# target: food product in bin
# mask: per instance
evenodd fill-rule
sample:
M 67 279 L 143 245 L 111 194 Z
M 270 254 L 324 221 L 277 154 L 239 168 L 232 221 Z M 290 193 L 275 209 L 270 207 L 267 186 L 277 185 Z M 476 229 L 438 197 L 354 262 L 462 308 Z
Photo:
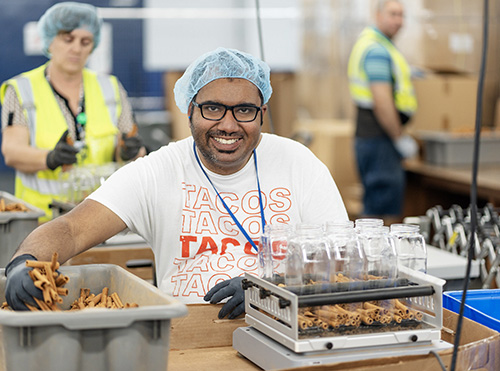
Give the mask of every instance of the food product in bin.
M 25 303 L 28 308 L 32 311 L 61 311 L 58 305 L 63 302 L 61 296 L 68 296 L 68 289 L 62 287 L 69 282 L 69 277 L 64 275 L 57 271 L 60 265 L 57 259 L 59 254 L 54 253 L 50 262 L 44 261 L 26 260 L 26 266 L 32 268 L 29 274 L 35 286 L 43 292 L 43 300 L 33 297 L 38 307 Z M 86 288 L 81 288 L 79 298 L 74 301 L 69 310 L 77 310 L 89 308 L 102 308 L 117 309 L 139 307 L 136 303 L 123 303 L 116 292 L 109 295 L 109 287 L 104 287 L 101 293 L 95 295 L 90 293 L 90 289 Z M 11 309 L 5 301 L 0 309 Z
M 51 262 L 47 262 L 31 260 L 26 260 L 26 266 L 33 268 L 29 273 L 36 287 L 43 291 L 43 301 L 36 298 L 34 298 L 39 308 L 37 308 L 26 303 L 27 307 L 32 311 L 43 310 L 57 311 L 60 310 L 57 305 L 63 302 L 61 296 L 68 296 L 68 289 L 62 287 L 69 281 L 69 277 L 63 275 L 57 271 L 59 264 L 57 260 L 57 253 L 54 253 Z
M 30 210 L 22 203 L 18 202 L 17 202 L 6 204 L 5 200 L 4 198 L 0 198 L 0 212 L 18 212 L 20 211 L 25 212 Z
M 118 309 L 127 308 L 138 307 L 138 304 L 134 303 L 125 303 L 124 305 L 116 292 L 109 295 L 109 287 L 104 287 L 101 293 L 96 295 L 90 293 L 90 289 L 86 288 L 81 288 L 79 298 L 74 301 L 71 306 L 70 310 L 79 310 L 89 308 L 101 308 Z

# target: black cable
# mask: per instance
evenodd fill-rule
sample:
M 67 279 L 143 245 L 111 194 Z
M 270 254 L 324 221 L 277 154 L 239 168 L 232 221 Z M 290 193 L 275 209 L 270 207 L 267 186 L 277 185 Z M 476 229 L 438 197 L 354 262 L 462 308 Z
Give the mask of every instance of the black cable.
M 469 284 L 472 260 L 474 256 L 475 238 L 475 233 L 477 226 L 477 180 L 479 153 L 482 112 L 483 90 L 488 40 L 488 0 L 483 0 L 483 39 L 481 63 L 477 91 L 475 127 L 473 156 L 472 169 L 472 179 L 470 193 L 470 218 L 471 216 L 468 256 L 466 274 L 464 280 L 464 284 L 454 344 L 453 354 L 451 364 L 451 371 L 455 370 L 462 327 L 464 310 L 467 292 Z
M 265 61 L 263 42 L 262 32 L 262 28 L 260 12 L 260 7 L 259 0 L 256 0 L 256 11 L 257 27 L 259 43 L 260 53 L 260 57 L 262 61 Z M 271 133 L 273 134 L 275 133 L 271 110 L 270 106 L 268 106 L 268 108 L 269 124 Z

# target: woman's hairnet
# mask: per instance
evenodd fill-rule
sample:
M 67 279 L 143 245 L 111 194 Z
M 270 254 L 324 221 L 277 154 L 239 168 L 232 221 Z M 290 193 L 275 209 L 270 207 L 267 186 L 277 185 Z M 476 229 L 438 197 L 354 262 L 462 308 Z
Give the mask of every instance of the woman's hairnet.
M 42 43 L 42 50 L 47 57 L 51 57 L 48 49 L 54 38 L 61 31 L 71 31 L 78 28 L 85 29 L 93 33 L 94 43 L 93 51 L 97 47 L 100 41 L 100 31 L 102 20 L 98 17 L 96 8 L 93 5 L 74 2 L 63 2 L 54 5 L 45 12 L 41 17 L 38 23 L 38 28 Z
M 270 82 L 270 68 L 266 63 L 249 54 L 234 49 L 218 48 L 215 50 L 204 54 L 198 58 L 188 67 L 183 75 L 176 83 L 174 89 L 175 101 L 181 112 L 187 113 L 189 105 L 194 97 L 202 87 L 215 80 L 223 78 L 240 78 L 248 80 L 256 86 L 261 92 L 263 99 L 263 104 L 267 103 L 272 93 L 272 88 Z

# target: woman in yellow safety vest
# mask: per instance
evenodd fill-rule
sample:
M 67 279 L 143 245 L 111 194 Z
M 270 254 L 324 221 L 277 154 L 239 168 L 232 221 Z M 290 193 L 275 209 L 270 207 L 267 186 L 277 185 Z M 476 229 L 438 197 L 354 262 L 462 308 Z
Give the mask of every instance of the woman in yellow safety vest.
M 117 160 L 128 161 L 147 154 L 142 139 L 137 135 L 131 107 L 125 90 L 115 76 L 95 73 L 85 67 L 88 58 L 99 43 L 102 20 L 97 16 L 96 8 L 90 5 L 72 2 L 65 2 L 54 5 L 43 14 L 38 23 L 44 54 L 50 59 L 47 63 L 5 81 L 0 88 L 0 100 L 2 104 L 2 151 L 6 164 L 16 169 L 15 196 L 43 210 L 47 213 L 40 221 L 47 221 L 53 217 L 49 205 L 60 192 L 60 175 L 76 163 L 100 165 Z

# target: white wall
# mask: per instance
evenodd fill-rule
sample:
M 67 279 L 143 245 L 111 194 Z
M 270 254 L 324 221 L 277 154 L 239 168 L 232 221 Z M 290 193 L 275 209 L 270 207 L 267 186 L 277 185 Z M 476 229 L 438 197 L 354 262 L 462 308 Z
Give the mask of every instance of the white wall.
M 219 46 L 238 49 L 261 57 L 257 21 L 256 1 L 246 0 L 192 0 L 188 1 L 178 0 L 145 0 L 144 5 L 146 13 L 144 35 L 144 69 L 149 70 L 183 70 L 198 56 Z M 300 22 L 300 0 L 260 0 L 260 5 L 264 58 L 273 71 L 294 71 L 299 68 L 301 47 Z

